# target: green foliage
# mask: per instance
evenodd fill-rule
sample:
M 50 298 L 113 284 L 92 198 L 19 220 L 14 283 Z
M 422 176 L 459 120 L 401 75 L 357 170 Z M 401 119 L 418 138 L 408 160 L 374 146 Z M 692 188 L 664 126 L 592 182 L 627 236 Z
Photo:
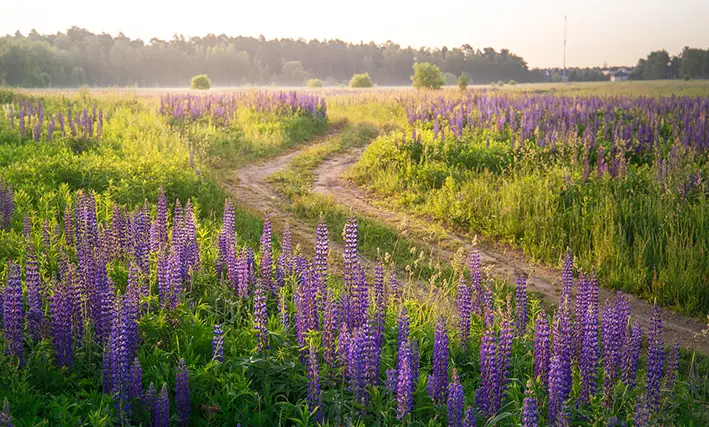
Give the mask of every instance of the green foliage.
M 445 85 L 449 86 L 456 85 L 458 80 L 458 76 L 457 78 L 455 74 L 449 72 L 445 72 L 443 75 L 445 80 Z
M 350 88 L 369 88 L 373 87 L 373 83 L 370 77 L 369 73 L 364 72 L 366 73 L 354 74 L 349 83 Z
M 194 76 L 191 80 L 190 88 L 192 89 L 207 90 L 211 88 L 211 82 L 209 78 L 205 73 L 200 75 Z
M 510 80 L 508 83 L 508 84 L 513 86 L 517 84 L 518 83 L 514 80 Z
M 306 86 L 310 88 L 320 88 L 324 86 L 323 83 L 323 81 L 319 79 L 310 79 L 306 82 Z
M 457 82 L 458 86 L 461 91 L 465 91 L 470 83 L 470 79 L 467 73 L 462 73 L 458 78 Z
M 385 197 L 393 204 L 437 219 L 458 228 L 516 244 L 532 258 L 555 265 L 568 247 L 578 257 L 580 268 L 596 271 L 603 282 L 614 288 L 639 295 L 691 315 L 701 315 L 709 309 L 709 288 L 705 287 L 709 269 L 704 259 L 709 250 L 709 224 L 702 212 L 709 210 L 709 199 L 703 194 L 685 201 L 658 182 L 655 168 L 643 163 L 630 164 L 627 178 L 622 180 L 598 179 L 583 180 L 584 158 L 567 150 L 555 153 L 546 148 L 516 148 L 510 142 L 511 135 L 506 131 L 495 133 L 487 131 L 471 132 L 458 139 L 434 140 L 431 130 L 420 132 L 422 143 L 396 146 L 396 136 L 381 137 L 371 144 L 352 172 L 357 182 Z M 708 173 L 706 162 L 689 153 L 680 155 L 689 164 L 696 163 L 704 173 Z
M 414 88 L 419 89 L 440 89 L 445 83 L 445 79 L 439 67 L 433 64 L 424 62 L 425 63 L 417 63 L 413 64 L 414 75 L 411 78 Z

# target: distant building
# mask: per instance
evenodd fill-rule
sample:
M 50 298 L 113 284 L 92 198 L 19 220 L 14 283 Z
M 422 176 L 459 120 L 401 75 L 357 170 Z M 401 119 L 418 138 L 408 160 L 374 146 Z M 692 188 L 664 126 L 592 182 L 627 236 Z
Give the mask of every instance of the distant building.
M 621 68 L 615 71 L 609 72 L 611 81 L 624 81 L 628 80 L 629 73 L 625 68 Z

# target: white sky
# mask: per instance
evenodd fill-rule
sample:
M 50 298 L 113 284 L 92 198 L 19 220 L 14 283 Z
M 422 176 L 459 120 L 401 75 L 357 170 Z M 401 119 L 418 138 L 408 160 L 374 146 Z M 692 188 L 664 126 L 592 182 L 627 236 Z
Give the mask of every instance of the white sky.
M 115 35 L 122 31 L 125 35 L 147 41 L 154 37 L 169 39 L 176 33 L 191 36 L 202 36 L 209 33 L 274 38 L 337 38 L 347 41 L 383 42 L 391 40 L 405 46 L 455 47 L 467 43 L 476 48 L 491 47 L 496 49 L 507 48 L 526 59 L 530 67 L 560 66 L 563 59 L 564 14 L 568 14 L 567 61 L 568 66 L 632 65 L 651 51 L 664 48 L 671 54 L 679 53 L 684 46 L 709 48 L 709 0 L 449 0 L 445 1 L 397 0 L 237 0 L 227 1 L 205 0 L 125 0 L 121 1 L 69 0 L 0 0 L 0 35 L 19 31 L 26 35 L 32 28 L 43 34 L 63 31 L 74 25 L 96 32 L 106 32 Z

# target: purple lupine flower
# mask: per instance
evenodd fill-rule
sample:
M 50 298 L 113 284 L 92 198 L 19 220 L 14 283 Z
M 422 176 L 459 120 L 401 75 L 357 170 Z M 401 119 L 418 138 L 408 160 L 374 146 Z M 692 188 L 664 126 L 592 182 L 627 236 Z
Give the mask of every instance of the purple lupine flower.
M 257 346 L 260 352 L 261 351 L 268 348 L 267 312 L 266 301 L 266 289 L 261 280 L 258 280 L 254 292 L 254 327 L 256 331 L 256 336 Z
M 57 361 L 58 366 L 70 366 L 73 358 L 72 341 L 72 326 L 71 322 L 72 308 L 72 302 L 70 293 L 66 281 L 56 281 L 55 279 L 53 293 L 50 299 L 50 307 L 52 340 L 55 348 Z
M 0 413 L 0 427 L 12 427 L 14 426 L 13 422 L 13 418 L 10 413 L 8 399 L 5 397 L 2 410 Z
M 111 361 L 112 357 L 112 352 L 110 349 L 110 343 L 109 346 L 105 347 L 103 352 L 102 361 L 102 388 L 104 394 L 111 394 L 113 387 L 113 380 L 112 365 Z
M 583 404 L 590 402 L 590 397 L 595 394 L 596 390 L 599 352 L 598 347 L 598 316 L 592 306 L 588 306 L 587 312 L 582 319 L 578 319 L 583 325 L 581 344 L 581 354 L 579 360 L 579 368 L 581 375 L 581 393 L 579 397 L 579 403 Z
M 163 382 L 163 386 L 159 395 L 155 403 L 154 408 L 152 415 L 153 427 L 169 427 L 170 411 L 170 404 L 167 386 L 167 384 Z
M 353 328 L 363 325 L 367 320 L 367 314 L 369 306 L 369 288 L 367 285 L 364 269 L 357 263 L 354 267 L 353 280 L 351 288 L 350 297 L 351 303 L 349 309 L 350 321 Z
M 660 382 L 663 375 L 664 365 L 664 345 L 662 341 L 662 324 L 660 308 L 655 306 L 652 313 L 648 337 L 648 356 L 646 386 L 646 399 L 648 411 L 653 414 L 659 406 L 660 388 Z
M 637 401 L 635 417 L 635 426 L 640 427 L 644 427 L 649 425 L 650 410 L 648 404 L 647 397 L 644 393 Z
M 675 340 L 672 345 L 668 356 L 667 363 L 664 380 L 664 388 L 668 390 L 672 390 L 674 388 L 677 377 L 679 365 L 680 350 L 680 346 L 679 341 Z
M 476 418 L 474 405 L 470 404 L 466 412 L 464 421 L 463 422 L 463 427 L 476 427 L 477 425 L 477 420 Z
M 570 304 L 567 302 L 562 302 L 555 318 L 553 332 L 553 337 L 552 352 L 549 367 L 549 418 L 551 424 L 558 423 L 564 418 L 563 412 L 564 404 L 571 390 L 571 348 L 572 332 L 568 313 Z
M 175 399 L 176 409 L 181 425 L 186 426 L 190 425 L 190 407 L 189 384 L 189 372 L 184 359 L 180 359 L 177 366 Z
M 308 403 L 310 411 L 317 409 L 315 417 L 315 422 L 322 422 L 324 413 L 322 410 L 322 398 L 320 386 L 320 377 L 317 353 L 314 343 L 311 341 L 309 346 L 308 379 Z
M 41 339 L 41 328 L 43 321 L 44 314 L 42 308 L 41 286 L 39 272 L 34 247 L 31 243 L 27 251 L 27 259 L 25 265 L 25 272 L 27 292 L 27 296 L 28 310 L 27 314 L 30 331 L 34 340 L 37 341 Z
M 495 415 L 495 397 L 498 384 L 497 343 L 497 338 L 493 329 L 489 327 L 485 329 L 481 338 L 480 354 L 481 374 L 481 381 L 475 396 L 477 407 L 481 413 L 488 417 Z
M 338 340 L 337 354 L 339 361 L 341 368 L 342 366 L 343 376 L 347 378 L 348 359 L 350 343 L 352 339 L 349 329 L 346 322 L 343 322 L 341 326 L 339 335 Z
M 401 420 L 405 419 L 412 410 L 413 406 L 413 389 L 415 385 L 412 369 L 412 350 L 408 338 L 400 344 L 398 355 L 398 366 L 397 371 L 398 373 L 396 398 L 397 396 L 397 418 Z
M 516 313 L 516 328 L 518 336 L 523 336 L 525 332 L 528 319 L 527 298 L 527 278 L 521 274 L 517 280 L 515 297 Z
M 470 256 L 471 284 L 471 290 L 473 298 L 473 312 L 481 316 L 484 312 L 484 302 L 482 297 L 484 294 L 480 264 L 480 254 L 476 247 L 472 249 Z
M 171 273 L 170 268 L 170 257 L 167 253 L 163 253 L 159 254 L 157 260 L 157 278 L 158 296 L 161 307 L 166 308 L 171 307 L 171 298 L 172 296 L 170 284 Z
M 141 398 L 141 405 L 146 412 L 152 417 L 155 409 L 156 401 L 156 392 L 155 387 L 153 382 L 151 382 L 148 387 L 146 391 Z
M 249 260 L 249 256 L 246 250 L 243 249 L 240 257 L 236 258 L 235 250 L 231 249 L 229 252 L 227 266 L 228 272 L 233 269 L 229 266 L 235 262 L 235 271 L 238 295 L 243 300 L 248 296 L 249 290 L 249 286 L 252 280 L 250 276 Z
M 349 289 L 354 286 L 353 283 L 358 279 L 355 267 L 358 263 L 358 226 L 356 216 L 351 215 L 348 219 L 345 225 L 343 236 L 345 242 L 344 259 L 344 276 L 346 289 Z
M 500 408 L 502 398 L 507 390 L 507 385 L 512 353 L 512 346 L 515 333 L 515 329 L 511 318 L 507 317 L 502 321 L 501 326 L 497 356 L 497 367 L 498 383 L 495 392 L 495 413 Z
M 463 427 L 464 396 L 464 391 L 459 379 L 456 369 L 454 367 L 453 372 L 452 380 L 448 386 L 448 405 L 447 409 L 448 423 L 450 427 Z
M 375 269 L 374 287 L 375 301 L 375 306 L 374 323 L 373 327 L 375 334 L 377 343 L 377 347 L 381 347 L 383 340 L 383 336 L 385 324 L 385 318 L 387 307 L 387 302 L 384 275 L 384 267 L 380 258 Z
M 136 356 L 130 369 L 130 377 L 128 387 L 128 399 L 132 401 L 139 398 L 143 396 L 142 379 L 142 367 L 139 360 Z
M 23 299 L 22 286 L 19 266 L 13 262 L 9 260 L 7 271 L 7 284 L 4 291 L 3 302 L 4 307 L 3 318 L 3 323 L 8 353 L 13 356 L 22 359 L 24 350 L 23 345 L 22 329 L 23 309 Z
M 168 242 L 168 234 L 167 201 L 165 192 L 164 187 L 160 187 L 158 198 L 157 211 L 157 240 L 159 245 L 159 249 L 164 249 Z
M 532 383 L 531 380 L 527 382 L 527 387 L 525 391 L 525 396 L 523 401 L 522 420 L 522 425 L 525 427 L 538 427 L 537 400 L 532 387 Z
M 367 342 L 366 332 L 359 328 L 353 330 L 349 340 L 348 351 L 346 361 L 346 375 L 349 381 L 352 390 L 354 401 L 361 405 L 366 405 L 366 366 Z
M 472 307 L 472 288 L 468 285 L 464 275 L 461 274 L 458 284 L 457 299 L 457 309 L 459 324 L 459 329 L 462 343 L 466 343 L 469 338 Z
M 534 354 L 535 358 L 534 369 L 534 377 L 539 379 L 544 388 L 548 384 L 549 364 L 551 354 L 550 339 L 550 331 L 548 315 L 542 310 L 538 315 L 536 321 L 534 343 Z
M 434 402 L 441 404 L 446 401 L 446 397 L 448 382 L 448 362 L 449 356 L 448 337 L 445 325 L 445 320 L 441 315 L 437 322 L 435 333 L 433 355 L 432 366 L 433 364 L 433 372 L 428 378 L 428 391 L 429 395 Z
M 323 356 L 325 361 L 330 367 L 334 367 L 336 359 L 335 348 L 336 350 L 335 343 L 337 336 L 339 327 L 342 321 L 340 318 L 339 308 L 337 302 L 331 290 L 328 290 L 326 295 L 324 316 L 323 317 L 323 327 L 322 338 Z
M 628 339 L 626 339 L 624 348 L 622 350 L 622 355 L 621 378 L 624 384 L 631 388 L 635 386 L 635 383 L 642 343 L 642 331 L 640 325 L 636 324 L 629 325 Z
M 366 321 L 361 328 L 362 338 L 364 341 L 363 347 L 364 351 L 364 358 L 365 384 L 368 386 L 379 386 L 379 380 L 381 357 L 381 344 L 379 336 L 379 331 L 375 330 L 370 322 Z
M 270 217 L 268 213 L 264 222 L 262 235 L 260 241 L 261 251 L 260 274 L 262 286 L 267 290 L 271 290 L 274 294 L 276 290 L 272 281 L 273 256 L 272 249 L 272 229 Z
M 285 276 L 290 273 L 287 271 L 292 255 L 292 235 L 289 224 L 286 224 L 283 231 L 281 249 L 277 262 L 276 270 L 277 286 L 279 289 L 285 285 Z
M 320 221 L 316 229 L 316 235 L 315 258 L 314 262 L 316 270 L 320 276 L 320 280 L 322 284 L 325 284 L 327 280 L 329 248 L 328 233 L 328 229 L 323 217 L 321 215 Z
M 213 350 L 213 360 L 221 363 L 224 359 L 224 342 L 222 324 L 215 324 L 213 332 L 213 340 L 212 344 Z

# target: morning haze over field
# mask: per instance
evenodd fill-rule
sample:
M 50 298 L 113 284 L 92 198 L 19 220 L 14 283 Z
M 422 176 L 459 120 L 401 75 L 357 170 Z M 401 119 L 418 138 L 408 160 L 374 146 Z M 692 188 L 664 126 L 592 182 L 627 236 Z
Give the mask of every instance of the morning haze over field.
M 371 2 L 121 2 L 107 8 L 89 1 L 0 4 L 0 426 L 407 426 L 709 426 L 709 87 L 709 4 L 703 1 L 633 1 Z

